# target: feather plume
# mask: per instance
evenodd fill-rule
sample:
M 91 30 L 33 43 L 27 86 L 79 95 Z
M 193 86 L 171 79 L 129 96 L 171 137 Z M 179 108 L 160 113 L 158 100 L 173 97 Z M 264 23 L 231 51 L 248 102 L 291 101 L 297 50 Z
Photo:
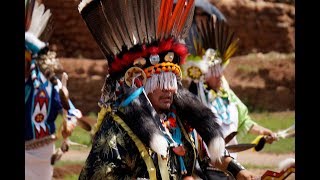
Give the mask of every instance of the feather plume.
M 129 49 L 136 44 L 134 38 L 132 37 L 138 37 L 138 34 L 135 22 L 133 19 L 134 17 L 133 9 L 131 5 L 131 0 L 130 2 L 123 0 L 119 0 L 118 3 L 119 3 L 118 5 L 120 8 L 120 14 L 117 15 L 117 18 L 118 17 L 122 16 L 122 20 L 123 22 L 122 26 L 125 28 L 127 36 L 130 40 L 130 46 L 128 46 L 128 50 Z
M 125 45 L 129 51 L 129 49 L 138 44 L 140 45 L 145 44 L 152 44 L 153 42 L 168 38 L 173 35 L 176 39 L 181 37 L 179 33 L 174 34 L 174 27 L 177 26 L 185 31 L 184 24 L 186 19 L 190 19 L 189 15 L 191 7 L 194 7 L 194 0 L 188 1 L 187 5 L 183 6 L 186 0 L 180 0 L 180 5 L 172 13 L 173 7 L 173 0 L 120 0 L 116 1 L 108 0 L 98 0 L 94 1 L 90 0 L 83 0 L 79 5 L 78 9 L 93 35 L 106 57 L 119 55 Z
M 188 28 L 190 28 L 191 23 L 188 23 L 187 25 L 186 20 L 187 20 L 189 16 L 190 19 L 190 13 L 192 18 L 193 14 L 194 8 L 194 0 L 189 0 L 186 6 L 184 12 L 183 10 L 183 15 L 181 17 L 181 21 L 180 19 L 179 23 L 176 36 L 179 37 L 181 37 L 181 33 L 184 28 L 187 27 L 186 24 L 187 26 L 188 24 Z
M 122 45 L 126 45 L 130 43 L 126 36 L 124 34 L 124 29 L 120 24 L 122 16 L 118 17 L 117 18 L 117 14 L 119 14 L 120 9 L 117 3 L 117 1 L 107 0 L 102 0 L 101 3 L 102 4 L 101 6 L 106 17 L 109 17 L 107 18 L 106 18 L 110 25 L 110 28 L 113 28 L 113 32 L 115 36 L 113 38 L 117 40 L 119 43 L 119 45 L 118 45 L 120 52 L 122 48 Z
M 26 0 L 25 3 L 25 31 L 27 31 L 30 27 L 32 16 L 33 11 L 35 2 L 35 0 Z
M 181 31 L 180 39 L 181 38 L 183 39 L 187 37 L 189 30 L 192 24 L 194 11 L 195 10 L 195 6 L 193 5 L 192 5 L 190 10 L 189 10 L 188 14 L 192 14 L 193 15 L 188 15 L 184 26 L 182 30 Z
M 161 1 L 160 9 L 157 25 L 157 29 L 156 36 L 157 34 L 157 39 L 160 39 L 161 37 L 161 33 L 163 30 L 162 31 L 162 26 L 164 19 L 163 21 L 164 17 L 164 15 L 163 11 L 165 10 L 163 10 L 165 6 L 165 2 L 163 1 Z
M 54 28 L 54 21 L 52 16 L 51 15 L 47 23 L 47 24 L 44 29 L 40 36 L 39 37 L 40 40 L 44 42 L 48 42 L 53 32 Z
M 172 15 L 171 16 L 173 5 L 173 0 L 168 0 L 170 1 L 166 3 L 166 7 L 164 8 L 166 8 L 164 12 L 165 13 L 164 15 L 163 30 L 162 34 L 162 38 L 166 39 L 168 37 L 167 34 L 169 33 L 167 33 L 169 30 L 168 24 L 170 19 Z
M 136 38 L 138 39 L 139 45 L 143 40 L 143 31 L 141 27 L 140 17 L 138 16 L 140 16 L 138 10 L 139 12 L 138 2 L 139 4 L 139 2 L 135 0 L 131 0 L 130 3 L 131 3 L 129 7 L 132 7 L 133 9 L 133 16 L 131 17 L 135 18 L 133 20 L 135 23 L 135 27 L 137 30 L 137 36 Z M 140 28 L 137 28 L 138 27 Z
M 167 36 L 169 35 L 168 33 L 173 33 L 174 35 L 177 29 L 178 24 L 182 14 L 184 5 L 185 5 L 185 0 L 178 0 L 178 1 L 175 6 L 172 16 L 169 21 L 168 25 L 168 29 L 169 30 L 165 33 L 167 33 L 166 37 Z M 172 30 L 172 32 L 169 31 L 171 28 Z M 173 25 L 177 24 L 176 25 L 176 26 Z
M 142 1 L 142 5 L 143 7 L 141 12 L 140 12 L 143 17 L 146 31 L 146 36 L 145 43 L 149 44 L 150 42 L 151 44 L 151 36 L 150 32 L 151 34 L 150 23 L 151 19 L 150 12 L 151 14 L 150 1 L 148 0 L 144 0 Z
M 193 30 L 189 32 L 189 35 L 186 41 L 188 47 L 192 47 L 191 49 L 195 50 L 196 48 L 201 47 L 205 50 L 211 48 L 216 50 L 218 57 L 220 57 L 222 61 L 222 64 L 226 64 L 230 57 L 234 54 L 238 47 L 238 43 L 239 39 L 235 38 L 235 34 L 230 28 L 226 22 L 222 19 L 218 19 L 213 13 L 208 20 L 206 17 L 195 19 L 193 23 L 198 27 L 193 29 Z M 194 51 L 195 55 L 202 57 L 205 51 Z
M 115 12 L 116 17 L 119 17 L 119 26 L 118 28 L 122 29 L 121 32 L 122 30 L 123 37 L 127 47 L 129 49 L 133 46 L 134 46 L 132 35 L 132 31 L 130 31 L 134 29 L 132 27 L 132 23 L 131 21 L 127 23 L 126 21 L 129 16 L 128 15 L 129 11 L 127 7 L 124 5 L 120 4 L 127 1 L 116 1 L 113 3 L 118 3 L 116 4 L 116 8 L 117 10 Z
M 148 35 L 148 33 L 146 25 L 147 17 L 145 15 L 145 7 L 144 0 L 138 0 L 138 10 L 139 18 L 141 26 L 142 32 L 142 41 L 140 42 L 147 43 Z
M 234 37 L 234 32 L 230 30 L 230 29 L 226 22 L 222 20 L 217 20 L 216 26 L 217 32 L 215 33 L 216 37 L 217 46 L 216 49 L 219 53 L 220 56 L 222 60 L 222 64 L 226 63 L 233 54 L 234 54 L 238 47 L 238 43 L 239 39 L 237 38 L 236 40 Z
M 28 30 L 28 32 L 32 33 L 33 34 L 38 38 L 41 34 L 45 28 L 49 19 L 51 15 L 51 14 L 50 10 L 46 10 L 45 12 L 45 8 L 43 4 L 39 4 L 36 0 L 33 9 L 30 26 Z
M 94 0 L 82 0 L 78 6 L 78 11 L 81 13 L 84 7 L 85 7 L 92 1 Z
M 92 2 L 86 5 L 88 6 L 84 6 L 81 12 L 81 14 L 93 36 L 97 42 L 100 47 L 100 48 L 105 55 L 115 54 L 119 54 L 121 46 L 118 40 L 113 37 L 116 37 L 113 28 L 109 21 L 105 18 L 105 14 L 101 5 L 99 1 L 90 1 Z M 103 28 L 97 28 L 95 27 L 105 27 Z
M 156 38 L 155 26 L 155 22 L 154 9 L 153 5 L 155 1 L 156 0 L 149 0 L 145 1 L 147 2 L 147 16 L 150 18 L 148 22 L 147 22 L 148 24 L 147 28 L 149 33 L 148 34 L 149 36 L 148 43 L 152 43 Z

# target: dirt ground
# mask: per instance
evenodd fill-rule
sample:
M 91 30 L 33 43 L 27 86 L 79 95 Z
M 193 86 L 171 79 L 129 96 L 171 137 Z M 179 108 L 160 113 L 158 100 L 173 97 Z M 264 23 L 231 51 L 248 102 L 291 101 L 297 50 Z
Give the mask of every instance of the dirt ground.
M 280 171 L 278 166 L 280 162 L 289 158 L 295 158 L 295 153 L 280 154 L 276 154 L 264 153 L 249 150 L 238 153 L 238 160 L 241 164 L 246 165 L 250 164 L 250 166 L 255 168 L 249 168 L 247 169 L 257 175 L 261 175 L 267 170 L 271 170 L 276 172 Z M 77 164 L 75 165 L 67 165 L 60 167 L 55 167 L 54 171 L 53 180 L 63 180 L 64 176 L 72 174 L 79 174 L 83 165 Z M 62 156 L 61 161 L 85 161 L 89 153 L 89 149 L 87 150 L 71 150 Z M 295 180 L 295 174 L 293 173 L 286 180 Z

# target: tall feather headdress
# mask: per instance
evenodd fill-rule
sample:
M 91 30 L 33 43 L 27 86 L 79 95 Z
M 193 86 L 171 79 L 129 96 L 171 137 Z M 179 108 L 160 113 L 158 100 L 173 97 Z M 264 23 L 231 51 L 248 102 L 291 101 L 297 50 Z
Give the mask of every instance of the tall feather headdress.
M 181 56 L 185 56 L 186 52 L 179 52 L 179 44 L 175 42 L 187 36 L 192 20 L 192 16 L 194 8 L 193 0 L 179 0 L 176 6 L 173 8 L 173 0 L 120 0 L 116 1 L 110 0 L 83 0 L 79 5 L 79 10 L 91 33 L 108 61 L 109 71 L 112 76 L 116 76 L 119 72 L 121 77 L 128 68 L 132 67 L 135 60 L 140 57 L 147 57 L 152 58 L 151 55 L 171 51 Z M 146 61 L 145 67 L 151 66 L 150 62 Z M 179 64 L 179 58 L 176 58 L 173 62 Z
M 174 90 L 177 92 L 173 103 L 176 107 L 178 114 L 184 114 L 188 111 L 188 116 L 184 116 L 182 120 L 187 121 L 200 131 L 208 144 L 212 139 L 221 137 L 217 126 L 211 118 L 215 118 L 211 112 L 200 114 L 205 107 L 199 102 L 194 100 L 194 96 L 188 92 L 183 90 L 180 82 L 182 73 L 179 65 L 183 64 L 188 54 L 187 47 L 180 41 L 187 36 L 192 23 L 194 8 L 194 0 L 178 0 L 175 5 L 173 0 L 83 0 L 79 5 L 79 11 L 94 38 L 108 61 L 109 71 L 102 89 L 102 97 L 100 103 L 102 107 L 110 107 L 121 116 L 131 129 L 141 140 L 145 144 L 156 152 L 162 155 L 166 155 L 168 145 L 165 136 L 159 127 L 162 127 L 159 120 L 160 119 L 148 99 L 145 95 L 157 88 Z M 182 97 L 184 101 L 179 101 Z
M 203 74 L 207 73 L 209 68 L 219 63 L 224 68 L 226 67 L 230 59 L 237 49 L 239 39 L 235 36 L 235 32 L 231 30 L 227 23 L 224 19 L 217 18 L 216 14 L 212 14 L 209 19 L 194 19 L 188 38 L 186 39 L 186 43 L 188 47 L 191 54 L 188 58 L 187 62 L 184 66 L 184 72 L 187 76 L 193 80 L 199 80 Z

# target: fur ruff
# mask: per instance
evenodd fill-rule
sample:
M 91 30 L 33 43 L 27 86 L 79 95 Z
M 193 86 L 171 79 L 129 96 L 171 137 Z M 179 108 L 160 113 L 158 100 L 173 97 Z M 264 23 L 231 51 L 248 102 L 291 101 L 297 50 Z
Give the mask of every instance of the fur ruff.
M 224 148 L 225 146 L 220 126 L 217 122 L 215 114 L 199 100 L 196 96 L 186 89 L 182 87 L 181 82 L 178 85 L 178 91 L 174 98 L 174 104 L 176 107 L 178 116 L 179 116 L 182 122 L 185 121 L 198 132 L 204 141 L 208 145 L 209 143 L 209 152 L 211 157 L 213 157 L 212 161 L 219 160 L 222 155 L 223 157 Z M 221 155 L 220 157 L 217 157 L 217 153 Z
M 176 106 L 177 114 L 180 119 L 184 124 L 188 124 L 196 130 L 207 144 L 209 144 L 209 151 L 213 161 L 219 160 L 223 154 L 225 145 L 219 124 L 215 120 L 216 116 L 212 112 L 212 111 L 200 102 L 195 95 L 182 87 L 181 83 L 178 83 L 178 88 L 176 96 L 175 94 L 173 104 Z M 157 114 L 144 93 L 142 93 L 127 106 L 126 106 L 119 109 L 125 116 L 124 120 L 135 134 L 141 139 L 141 141 L 157 153 L 165 156 L 168 148 L 168 144 L 163 133 L 160 129 L 161 125 L 159 115 Z M 124 90 L 125 94 L 130 95 L 137 88 L 128 88 Z M 217 154 L 221 155 L 220 158 Z
M 149 147 L 154 151 L 166 157 L 168 148 L 168 144 L 164 134 L 162 132 L 159 127 L 161 127 L 160 118 L 151 105 L 144 93 L 141 93 L 137 98 L 132 101 L 129 105 L 119 109 L 125 116 L 123 119 L 131 129 L 133 133 L 137 135 L 141 141 Z M 130 88 L 126 94 L 131 94 L 136 88 Z

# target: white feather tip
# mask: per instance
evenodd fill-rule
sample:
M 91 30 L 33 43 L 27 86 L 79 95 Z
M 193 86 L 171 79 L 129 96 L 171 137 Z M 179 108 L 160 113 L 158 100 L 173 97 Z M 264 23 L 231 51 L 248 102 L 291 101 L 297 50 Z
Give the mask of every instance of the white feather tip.
M 208 149 L 209 149 L 210 157 L 211 160 L 214 164 L 217 161 L 221 163 L 221 158 L 224 154 L 225 146 L 225 142 L 223 138 L 221 137 L 216 137 L 210 141 Z
M 26 32 L 25 35 L 25 41 L 27 41 L 35 46 L 39 49 L 41 49 L 45 47 L 46 45 L 45 43 L 38 39 L 35 35 L 30 32 Z
M 156 153 L 161 155 L 165 157 L 167 156 L 167 152 L 168 146 L 167 140 L 162 136 L 160 134 L 156 134 L 152 136 L 151 139 L 150 145 L 151 149 L 155 151 Z
M 82 0 L 80 4 L 78 5 L 78 9 L 80 13 L 81 13 L 81 12 L 86 5 L 87 7 L 87 3 L 88 4 L 92 1 L 94 0 Z

